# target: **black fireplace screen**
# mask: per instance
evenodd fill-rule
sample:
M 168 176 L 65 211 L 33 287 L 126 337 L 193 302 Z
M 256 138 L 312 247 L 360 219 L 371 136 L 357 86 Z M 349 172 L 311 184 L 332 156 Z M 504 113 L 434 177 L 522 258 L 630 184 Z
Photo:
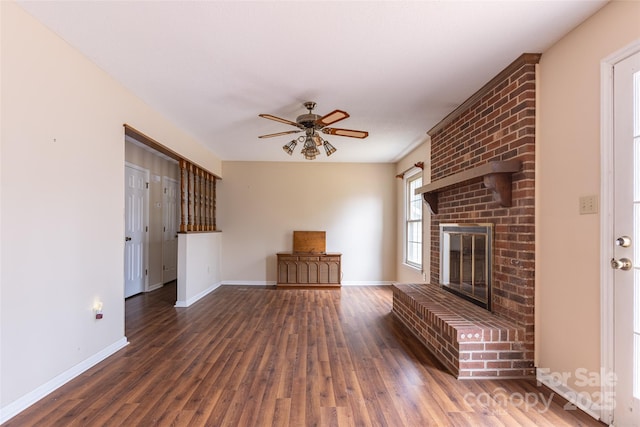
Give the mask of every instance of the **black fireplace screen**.
M 440 224 L 440 282 L 445 289 L 462 297 L 488 310 L 491 310 L 491 261 L 493 228 L 492 224 Z

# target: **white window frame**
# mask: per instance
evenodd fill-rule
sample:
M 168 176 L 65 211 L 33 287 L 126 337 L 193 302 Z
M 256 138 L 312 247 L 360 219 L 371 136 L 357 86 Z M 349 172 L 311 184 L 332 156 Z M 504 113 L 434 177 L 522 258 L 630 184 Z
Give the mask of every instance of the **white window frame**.
M 413 190 L 421 186 L 423 177 L 421 169 L 416 168 L 405 173 L 404 182 L 404 204 L 405 208 L 404 223 L 404 263 L 411 267 L 422 271 L 423 265 L 423 252 L 424 248 L 423 229 L 423 218 L 424 212 L 421 195 L 415 195 Z M 420 245 L 416 255 L 410 260 L 410 254 L 414 252 L 409 249 L 412 244 Z M 413 217 L 414 210 L 411 209 L 412 203 L 419 206 L 420 211 L 419 215 Z M 419 224 L 417 232 L 412 233 L 412 224 Z M 415 183 L 419 180 L 421 182 Z

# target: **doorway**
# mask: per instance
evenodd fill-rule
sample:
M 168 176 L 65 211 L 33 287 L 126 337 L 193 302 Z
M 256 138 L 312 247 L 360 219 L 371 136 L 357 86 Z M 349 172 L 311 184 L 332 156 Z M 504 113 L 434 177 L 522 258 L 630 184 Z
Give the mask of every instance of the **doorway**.
M 125 139 L 125 164 L 147 172 L 144 179 L 146 196 L 145 206 L 147 213 L 144 219 L 146 240 L 145 245 L 141 250 L 145 256 L 145 283 L 142 290 L 138 288 L 136 293 L 153 291 L 176 279 L 177 267 L 177 232 L 180 218 L 176 211 L 179 207 L 179 169 L 177 161 L 159 152 L 126 134 Z M 126 293 L 127 297 L 131 295 L 130 291 Z
M 603 170 L 602 261 L 602 364 L 606 371 L 615 373 L 615 377 L 603 376 L 602 391 L 602 421 L 616 425 L 640 425 L 640 42 L 603 62 Z
M 640 252 L 637 248 L 640 242 L 640 69 L 640 52 L 614 65 L 614 181 L 615 191 L 614 214 L 614 231 L 615 243 L 612 264 L 614 270 L 614 368 L 617 375 L 616 394 L 616 406 L 614 410 L 614 422 L 618 425 L 632 425 L 640 422 Z

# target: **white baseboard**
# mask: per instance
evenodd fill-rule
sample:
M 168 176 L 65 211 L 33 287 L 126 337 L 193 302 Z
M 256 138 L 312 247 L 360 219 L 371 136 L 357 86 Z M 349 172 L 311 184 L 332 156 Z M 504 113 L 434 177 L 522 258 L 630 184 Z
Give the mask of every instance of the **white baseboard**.
M 153 285 L 151 285 L 148 287 L 146 292 L 150 292 L 158 289 L 164 286 L 165 285 L 161 282 L 160 282 Z
M 243 286 L 276 286 L 278 282 L 274 281 L 243 281 L 229 280 L 222 281 L 222 285 Z M 368 286 L 391 285 L 395 282 L 385 281 L 343 281 L 340 285 L 347 286 Z
M 124 337 L 85 360 L 47 382 L 13 402 L 1 408 L 0 409 L 0 424 L 4 423 L 36 402 L 70 381 L 129 344 L 126 337 Z
M 188 307 L 196 302 L 216 289 L 221 286 L 222 282 L 217 282 L 212 285 L 208 288 L 190 298 L 185 301 L 180 300 L 176 301 L 174 307 L 184 308 Z
M 385 281 L 342 281 L 341 285 L 346 286 L 378 286 L 382 285 L 384 286 L 391 285 L 395 282 Z
M 571 410 L 577 408 L 591 416 L 597 420 L 600 420 L 600 414 L 602 413 L 602 409 L 598 403 L 593 402 L 588 393 L 580 393 L 563 384 L 559 384 L 557 380 L 550 374 L 539 368 L 536 371 L 536 378 L 538 382 L 544 385 L 565 399 L 569 402 L 565 407 L 565 410 Z
M 228 281 L 226 280 L 221 283 L 225 285 L 240 286 L 274 286 L 278 283 L 275 281 L 238 281 L 232 280 L 234 281 Z

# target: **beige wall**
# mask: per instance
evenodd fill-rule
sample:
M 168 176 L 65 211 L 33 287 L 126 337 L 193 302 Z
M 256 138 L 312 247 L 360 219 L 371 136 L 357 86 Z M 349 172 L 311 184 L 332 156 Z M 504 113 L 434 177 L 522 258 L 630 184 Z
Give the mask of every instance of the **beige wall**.
M 543 54 L 539 66 L 539 119 L 537 137 L 537 218 L 536 297 L 536 366 L 555 372 L 572 374 L 568 385 L 578 391 L 595 392 L 597 388 L 590 389 L 577 386 L 574 382 L 576 369 L 582 368 L 592 372 L 600 372 L 600 267 L 599 215 L 579 215 L 578 206 L 579 196 L 600 195 L 600 142 L 601 86 L 600 65 L 602 59 L 640 38 L 640 2 L 612 2 Z
M 404 235 L 405 231 L 404 227 L 405 209 L 404 190 L 405 180 L 396 178 L 396 214 L 398 219 L 397 224 L 396 266 L 397 274 L 396 282 L 406 283 L 425 282 L 430 276 L 430 213 L 427 206 L 423 203 L 423 238 L 422 271 L 408 265 L 404 261 L 405 244 Z M 396 175 L 401 173 L 412 167 L 418 162 L 424 162 L 423 177 L 423 185 L 430 183 L 430 141 L 427 140 L 404 157 L 396 164 L 395 171 Z
M 15 3 L 4 1 L 0 3 L 1 35 L 1 90 L 2 94 L 0 164 L 2 191 L 0 197 L 1 273 L 0 294 L 0 414 L 3 418 L 126 343 L 124 335 L 123 261 L 124 201 L 124 122 L 129 124 L 187 158 L 196 158 L 198 163 L 221 176 L 221 161 L 208 150 L 129 93 L 92 63 L 28 15 Z M 97 299 L 104 303 L 104 318 L 96 322 L 91 308 Z
M 221 284 L 221 263 L 222 241 L 221 233 L 216 232 L 202 233 L 179 234 L 178 267 L 178 283 L 176 307 L 187 307 L 214 290 Z
M 223 249 L 222 262 L 223 282 L 254 282 L 258 284 L 276 281 L 276 252 L 292 250 L 293 230 L 323 230 L 327 233 L 326 250 L 343 254 L 343 282 L 370 283 L 391 281 L 395 279 L 396 212 L 395 207 L 395 169 L 393 164 L 375 164 L 315 163 L 310 161 L 305 163 L 245 162 L 223 162 L 224 179 L 218 183 L 218 224 L 222 232 Z

